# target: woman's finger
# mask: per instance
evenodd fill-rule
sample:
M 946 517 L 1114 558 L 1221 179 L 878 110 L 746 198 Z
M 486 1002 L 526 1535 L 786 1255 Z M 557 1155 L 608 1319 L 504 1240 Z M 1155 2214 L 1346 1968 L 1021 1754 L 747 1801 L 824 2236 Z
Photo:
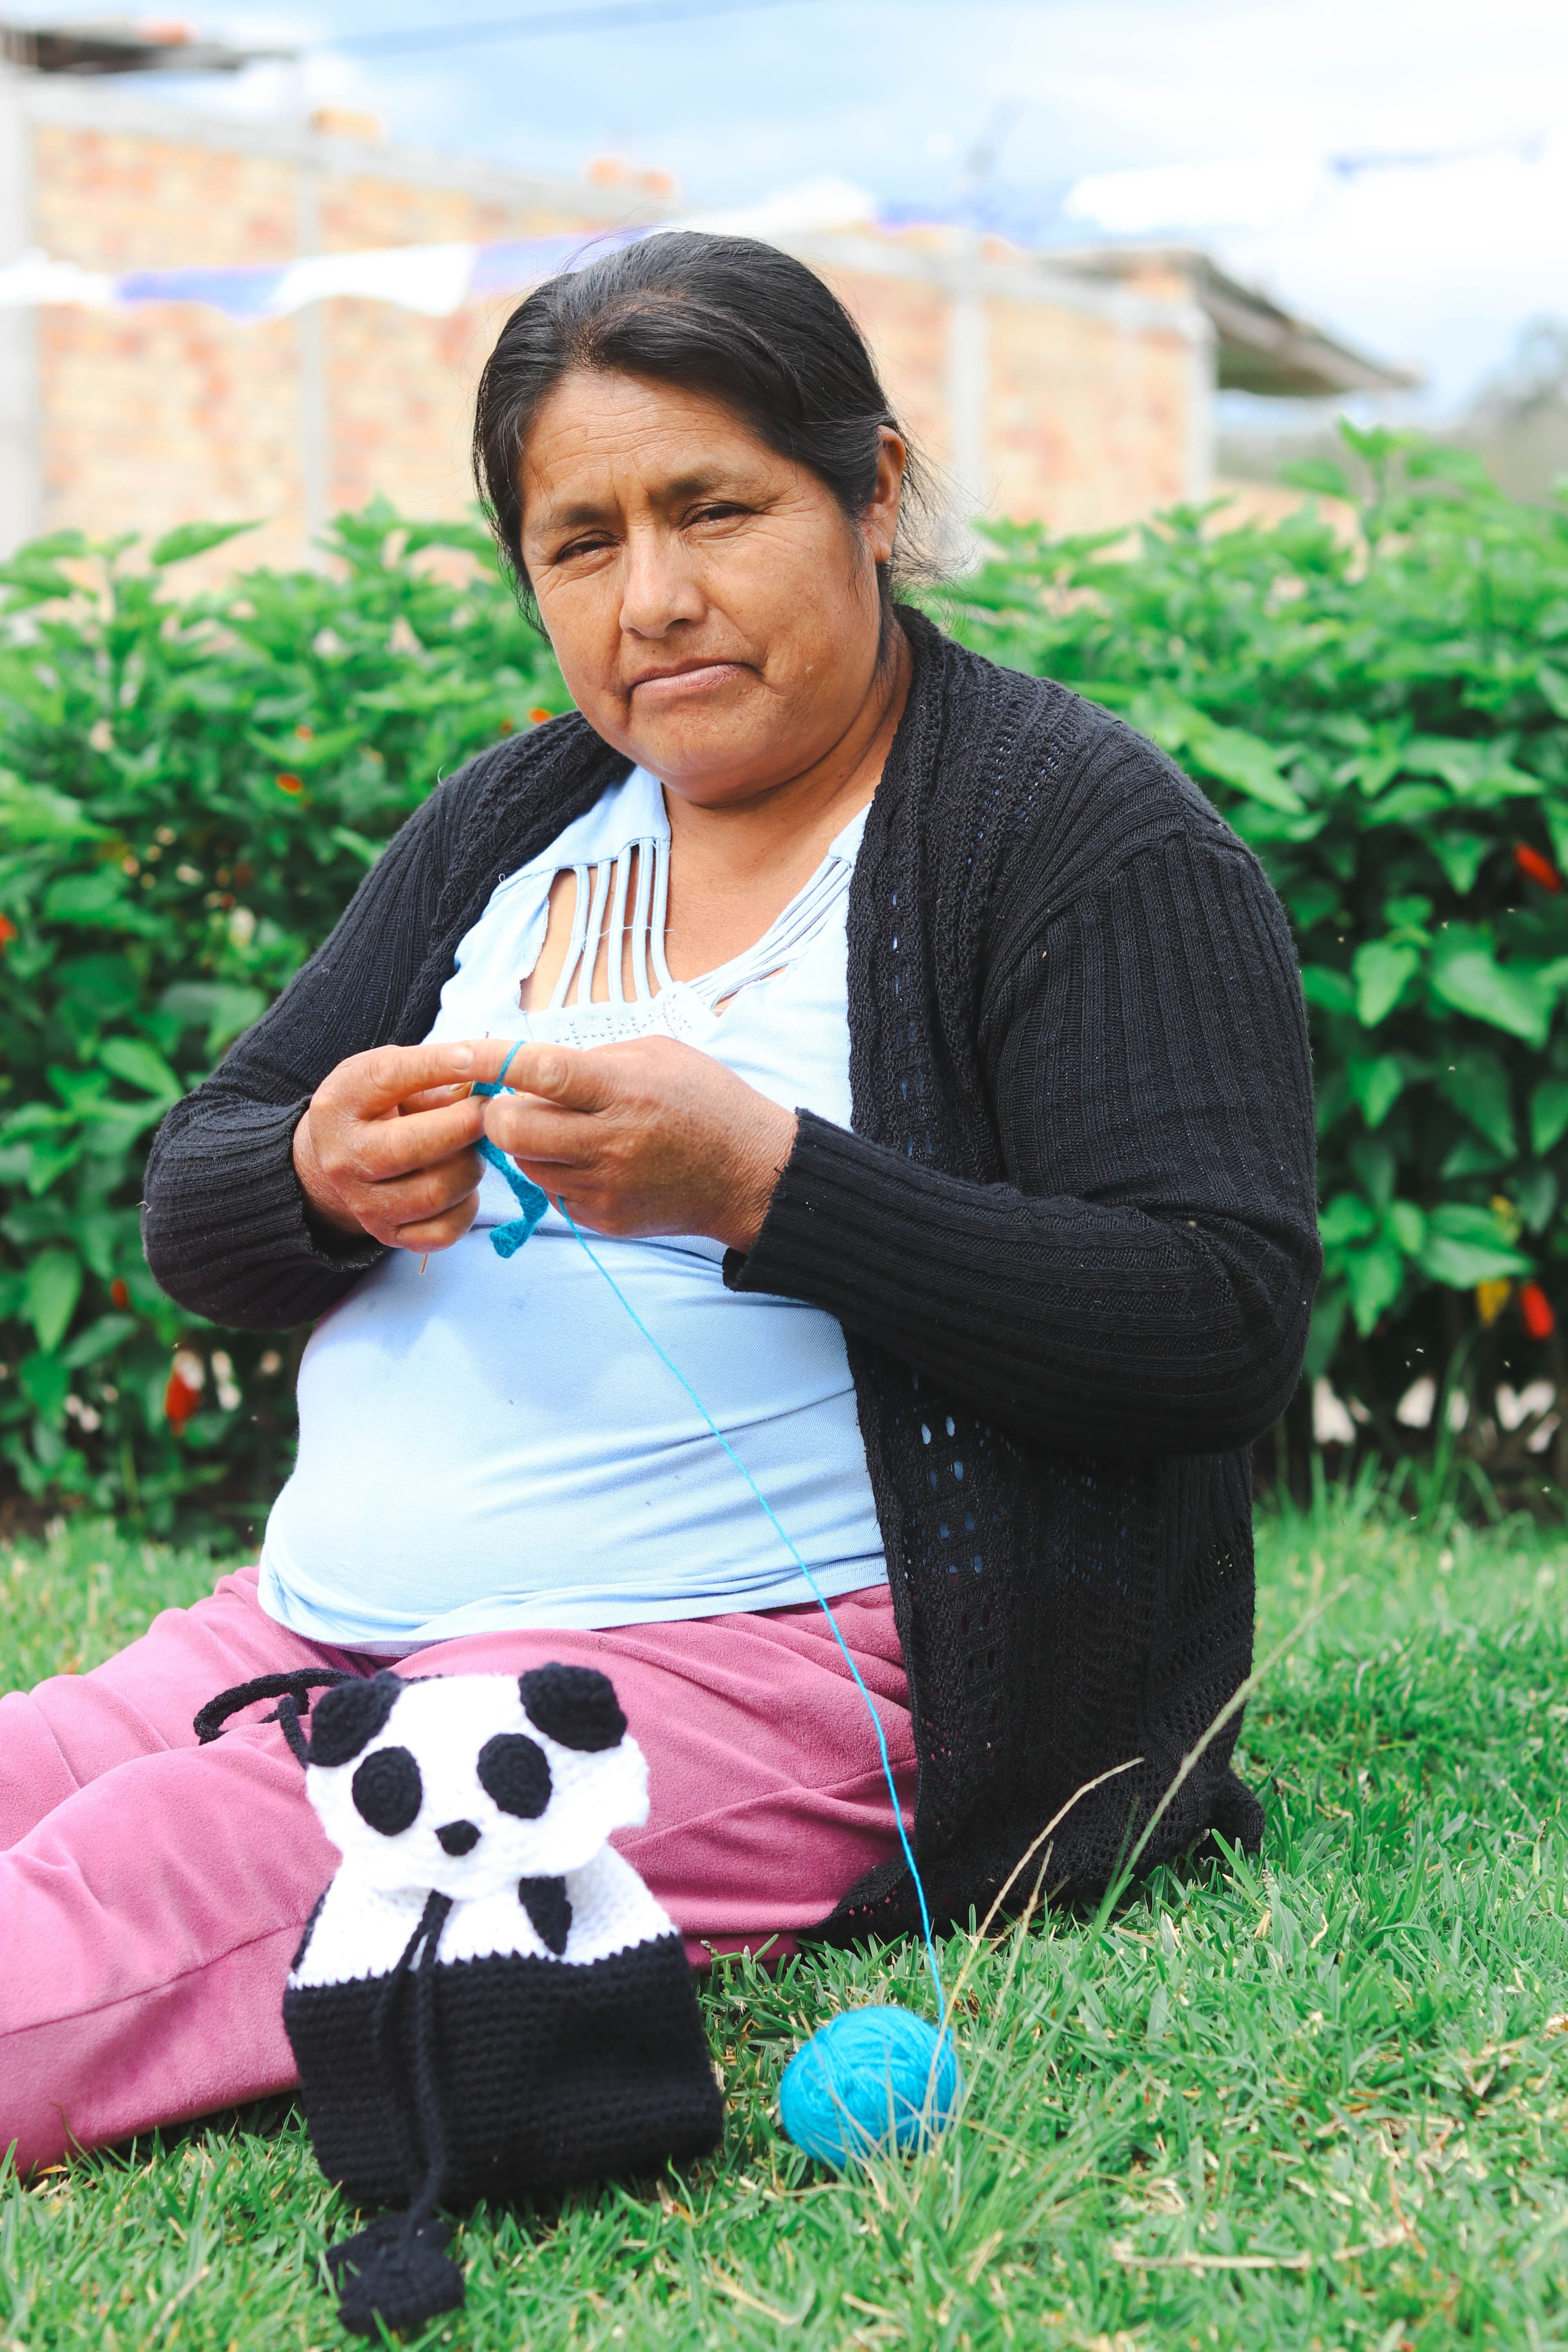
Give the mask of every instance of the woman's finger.
M 480 1102 L 465 1100 L 444 1108 L 396 1118 L 353 1122 L 339 1129 L 322 1158 L 335 1181 L 347 1175 L 365 1183 L 382 1183 L 469 1152 L 482 1129 Z
M 322 1091 L 339 1107 L 362 1118 L 376 1119 L 395 1109 L 404 1099 L 434 1087 L 469 1080 L 476 1075 L 476 1048 L 468 1040 L 412 1046 L 384 1046 L 351 1057 L 334 1070 Z
M 518 1047 L 506 1065 L 505 1087 L 509 1091 L 535 1096 L 567 1109 L 582 1112 L 599 1111 L 610 1106 L 621 1090 L 616 1066 L 614 1048 L 585 1049 L 525 1043 Z
M 468 1098 L 472 1092 L 472 1080 L 459 1085 L 443 1086 L 424 1090 L 403 1099 L 397 1107 L 399 1115 L 405 1117 L 427 1110 L 446 1108 L 456 1102 Z
M 400 1224 L 384 1237 L 391 1246 L 419 1255 L 440 1251 L 451 1246 L 469 1231 L 478 1210 L 477 1195 L 470 1195 L 438 1216 Z
M 358 1212 L 380 1223 L 398 1224 L 442 1213 L 458 1202 L 477 1193 L 482 1178 L 482 1165 L 477 1155 L 464 1154 L 440 1164 L 384 1183 L 359 1187 L 350 1195 Z
M 589 1164 L 603 1149 L 604 1135 L 581 1111 L 564 1111 L 531 1097 L 517 1098 L 502 1096 L 485 1104 L 484 1129 L 490 1141 L 516 1159 L 578 1168 Z

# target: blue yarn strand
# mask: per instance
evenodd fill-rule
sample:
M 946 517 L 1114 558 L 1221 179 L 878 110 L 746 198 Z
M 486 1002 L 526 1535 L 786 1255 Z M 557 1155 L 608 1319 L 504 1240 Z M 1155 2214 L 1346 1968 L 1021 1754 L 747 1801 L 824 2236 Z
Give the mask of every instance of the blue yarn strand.
M 854 1657 L 816 1577 L 740 1454 L 723 1433 L 698 1391 L 647 1326 L 609 1270 L 595 1253 L 562 1199 L 553 1205 L 635 1327 L 695 1405 L 712 1437 L 740 1472 L 823 1612 L 865 1706 L 875 1733 L 900 1843 L 918 1899 L 926 1958 L 936 1995 L 940 2024 L 945 2027 L 946 2003 L 925 1890 L 904 1822 L 889 1748 L 878 1712 Z M 486 1138 L 478 1148 L 488 1164 L 499 1166 L 522 1207 L 523 1217 L 492 1232 L 492 1243 L 500 1255 L 508 1258 L 526 1241 L 542 1215 L 549 1196 L 519 1171 Z M 512 1045 L 496 1083 L 476 1085 L 473 1092 L 488 1097 L 498 1096 L 522 1040 Z

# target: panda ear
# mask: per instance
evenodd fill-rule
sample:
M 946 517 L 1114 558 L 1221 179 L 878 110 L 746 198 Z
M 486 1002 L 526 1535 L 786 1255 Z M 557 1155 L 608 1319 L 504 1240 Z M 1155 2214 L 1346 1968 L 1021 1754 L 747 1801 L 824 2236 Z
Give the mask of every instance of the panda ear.
M 315 1704 L 310 1716 L 310 1737 L 307 1761 L 319 1766 L 337 1766 L 351 1760 L 384 1727 L 403 1689 L 400 1677 L 384 1669 L 370 1679 L 358 1679 L 332 1687 Z
M 560 1664 L 549 1664 L 521 1675 L 518 1686 L 522 1704 L 533 1725 L 563 1747 L 584 1752 L 601 1752 L 619 1745 L 628 1727 L 609 1679 L 598 1670 Z

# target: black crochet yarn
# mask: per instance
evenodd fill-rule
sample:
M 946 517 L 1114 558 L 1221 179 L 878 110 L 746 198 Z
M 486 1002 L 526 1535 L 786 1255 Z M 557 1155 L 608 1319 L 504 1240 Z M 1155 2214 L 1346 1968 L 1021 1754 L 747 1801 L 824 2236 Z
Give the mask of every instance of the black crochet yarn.
M 198 1721 L 205 1738 L 243 1707 L 268 1696 L 309 1772 L 308 1794 L 342 1859 L 302 1937 L 283 1992 L 283 2014 L 318 2163 L 354 2205 L 397 2209 L 328 2252 L 344 2324 L 364 2334 L 411 2329 L 463 2301 L 462 2273 L 447 2256 L 437 2210 L 653 2169 L 707 2152 L 722 2136 L 722 2110 L 681 1936 L 607 1837 L 647 1818 L 647 1769 L 607 1678 L 591 1669 L 553 1667 L 519 1676 L 263 1676 L 209 1703 Z M 298 1717 L 323 1680 L 307 1742 Z
M 722 2133 L 722 2110 L 681 1939 L 673 1935 L 582 1968 L 514 1954 L 438 1964 L 431 1971 L 434 2056 L 446 2143 L 441 2202 L 453 2208 L 656 2170 L 710 2151 Z M 357 2206 L 406 2205 L 424 2183 L 426 2155 L 407 2085 L 414 2080 L 418 2002 L 405 1976 L 390 2003 L 384 1979 L 366 1978 L 330 1986 L 288 1988 L 283 2017 L 301 2078 L 301 2098 L 321 2168 Z
M 447 2224 L 434 2217 L 411 2224 L 404 2214 L 384 2214 L 362 2231 L 327 2249 L 326 2259 L 344 2326 L 367 2336 L 379 2334 L 378 2321 L 394 2333 L 410 2333 L 444 2311 L 460 2307 L 466 2298 L 462 2272 L 444 2252 L 449 2233 Z
M 756 1246 L 727 1280 L 824 1307 L 844 1325 L 912 1698 L 919 1773 L 914 1844 L 939 1918 L 984 1906 L 1042 1826 L 1097 1774 L 1140 1760 L 1068 1811 L 1050 1843 L 1047 1887 L 1085 1896 L 1101 1888 L 1188 1752 L 1249 1672 L 1253 1612 L 1250 1447 L 1295 1389 L 1318 1270 L 1312 1098 L 1305 1024 L 1288 925 L 1254 858 L 1164 754 L 1109 714 L 1054 684 L 996 667 L 903 613 L 915 666 L 907 707 L 867 821 L 847 908 L 853 1133 L 806 1115 Z M 293 1130 L 320 1079 L 347 1054 L 426 1035 L 458 944 L 495 888 L 626 773 L 627 764 L 572 715 L 483 755 L 431 796 L 384 853 L 328 942 L 212 1077 L 169 1112 L 147 1168 L 148 1262 L 172 1295 L 216 1321 L 268 1328 L 320 1316 L 380 1256 L 374 1243 L 324 1244 L 309 1224 L 289 1156 Z M 1166 1860 L 1211 1830 L 1256 1847 L 1261 1811 L 1230 1769 L 1234 1717 L 1162 1819 L 1143 1860 Z M 897 1860 L 856 1889 L 821 1931 L 837 1939 L 912 1925 L 913 1894 Z

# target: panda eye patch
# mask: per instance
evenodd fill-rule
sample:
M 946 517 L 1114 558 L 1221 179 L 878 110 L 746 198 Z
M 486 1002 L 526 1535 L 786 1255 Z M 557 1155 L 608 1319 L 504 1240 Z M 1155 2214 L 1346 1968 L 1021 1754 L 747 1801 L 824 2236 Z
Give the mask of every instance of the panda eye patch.
M 563 1746 L 585 1753 L 601 1753 L 620 1744 L 628 1726 L 608 1677 L 595 1669 L 552 1663 L 520 1675 L 520 1696 L 528 1717 L 545 1735 Z
M 542 1749 L 524 1734 L 502 1733 L 489 1738 L 479 1751 L 477 1767 L 480 1785 L 502 1811 L 522 1819 L 535 1819 L 546 1810 L 552 1790 L 549 1762 Z
M 389 1673 L 378 1673 L 374 1677 L 338 1685 L 317 1700 L 310 1716 L 310 1762 L 330 1768 L 343 1764 L 359 1752 L 383 1729 L 402 1691 L 400 1680 Z
M 375 1750 L 357 1768 L 351 1783 L 354 1806 L 369 1827 L 386 1836 L 395 1836 L 409 1827 L 418 1815 L 423 1797 L 422 1780 L 415 1756 L 400 1746 Z

